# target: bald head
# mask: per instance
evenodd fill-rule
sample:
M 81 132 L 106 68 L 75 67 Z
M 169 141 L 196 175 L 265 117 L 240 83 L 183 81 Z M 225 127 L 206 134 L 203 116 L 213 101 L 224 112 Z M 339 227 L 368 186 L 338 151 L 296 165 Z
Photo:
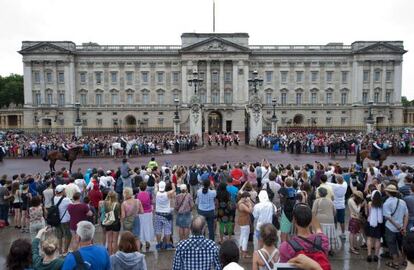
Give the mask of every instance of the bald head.
M 199 215 L 194 218 L 193 219 L 191 225 L 191 231 L 193 235 L 201 235 L 203 234 L 203 230 L 206 224 L 205 218 L 204 217 Z

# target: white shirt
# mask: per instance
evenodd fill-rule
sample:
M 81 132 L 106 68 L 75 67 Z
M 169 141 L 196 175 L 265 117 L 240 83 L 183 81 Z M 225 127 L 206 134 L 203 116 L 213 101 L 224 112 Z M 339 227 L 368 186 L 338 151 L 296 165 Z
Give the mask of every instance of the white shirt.
M 268 223 L 272 223 L 273 212 L 274 213 L 275 212 L 275 208 L 273 204 L 269 201 L 265 202 L 261 202 L 255 205 L 253 209 L 253 215 L 256 220 L 256 230 L 260 230 L 260 227 L 264 224 Z
M 403 172 L 402 172 L 397 176 L 398 184 L 398 188 L 400 188 L 404 186 L 405 185 L 404 180 L 407 175 L 407 173 Z
M 65 189 L 66 197 L 71 200 L 73 199 L 73 195 L 77 192 L 81 192 L 80 191 L 79 187 L 76 184 L 72 183 L 68 183 L 70 184 L 66 185 Z
M 334 196 L 334 200 L 333 202 L 336 210 L 337 209 L 345 209 L 345 195 L 347 191 L 348 184 L 344 181 L 342 184 L 328 183 L 327 184 L 332 187 L 333 192 Z
M 101 176 L 99 179 L 99 186 L 101 186 L 105 188 L 110 188 L 114 186 L 115 185 L 115 181 L 113 177 L 111 176 Z
M 78 187 L 82 192 L 86 187 L 86 181 L 82 178 L 78 179 L 77 178 L 74 182 Z
M 59 212 L 61 220 L 61 223 L 66 223 L 70 221 L 70 216 L 68 211 L 67 210 L 68 206 L 72 203 L 70 199 L 66 197 L 62 200 L 62 201 L 59 206 Z M 61 198 L 61 196 L 55 196 L 54 199 L 54 205 L 57 205 L 58 203 Z
M 156 212 L 163 213 L 171 213 L 170 200 L 167 192 L 157 192 L 156 197 Z
M 238 264 L 234 262 L 232 262 L 228 264 L 222 269 L 225 270 L 243 270 L 245 269 Z
M 269 175 L 271 171 L 270 166 L 267 170 L 266 168 L 262 166 L 261 168 L 262 174 L 262 184 L 268 183 L 269 181 Z

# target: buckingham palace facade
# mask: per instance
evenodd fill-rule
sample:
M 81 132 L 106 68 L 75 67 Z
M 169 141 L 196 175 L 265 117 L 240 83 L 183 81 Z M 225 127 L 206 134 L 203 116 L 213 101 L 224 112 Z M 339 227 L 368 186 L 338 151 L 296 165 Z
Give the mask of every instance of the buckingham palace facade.
M 23 41 L 19 53 L 23 56 L 24 78 L 24 100 L 23 115 L 19 122 L 23 128 L 72 128 L 76 117 L 75 103 L 80 103 L 80 117 L 85 128 L 120 128 L 132 131 L 140 128 L 172 130 L 176 107 L 179 112 L 181 130 L 186 131 L 189 125 L 189 101 L 196 91 L 188 83 L 195 69 L 203 83 L 196 89 L 203 105 L 204 131 L 244 131 L 246 107 L 253 90 L 248 81 L 255 70 L 264 83 L 257 88 L 263 104 L 263 125 L 265 129 L 269 127 L 273 111 L 272 99 L 276 99 L 276 114 L 279 120 L 279 127 L 353 127 L 364 126 L 370 110 L 377 126 L 403 125 L 403 109 L 401 102 L 402 60 L 405 52 L 402 41 L 357 41 L 349 45 L 334 42 L 323 45 L 250 45 L 248 33 L 183 33 L 181 37 L 181 45 L 102 45 L 95 43 L 76 44 L 70 41 Z

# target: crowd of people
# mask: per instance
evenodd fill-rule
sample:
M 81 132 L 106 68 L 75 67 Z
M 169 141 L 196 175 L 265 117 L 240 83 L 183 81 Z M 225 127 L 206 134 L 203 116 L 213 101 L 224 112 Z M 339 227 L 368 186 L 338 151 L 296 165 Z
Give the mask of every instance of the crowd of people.
M 375 133 L 371 134 L 359 133 L 349 133 L 343 132 L 339 133 L 321 132 L 322 131 L 308 132 L 298 131 L 286 133 L 282 132 L 277 134 L 263 134 L 257 137 L 256 143 L 257 147 L 271 149 L 283 152 L 287 152 L 299 154 L 304 153 L 315 153 L 324 154 L 341 151 L 344 152 L 346 147 L 348 152 L 355 155 L 357 150 L 366 149 L 374 143 L 381 145 L 386 148 L 390 146 L 392 154 L 414 154 L 414 134 L 409 132 L 395 133 Z
M 134 156 L 141 155 L 149 155 L 159 153 L 174 153 L 195 149 L 199 144 L 199 138 L 195 135 L 191 135 L 185 134 L 175 135 L 168 133 L 145 135 L 132 135 L 128 134 L 118 135 L 98 135 L 96 136 L 88 135 L 78 138 L 71 135 L 63 134 L 27 134 L 10 132 L 4 134 L 0 140 L 0 156 L 5 157 L 21 158 L 37 156 L 41 156 L 41 148 L 48 151 L 55 150 L 67 151 L 74 145 L 80 145 L 84 156 L 97 157 L 112 156 L 116 154 L 119 149 L 124 152 L 120 154 L 126 154 Z M 127 149 L 129 153 L 126 153 Z
M 229 147 L 227 146 L 232 146 L 233 144 L 238 146 L 240 143 L 240 138 L 238 133 L 236 132 L 233 133 L 229 132 L 230 133 L 225 132 L 221 133 L 217 132 L 213 134 L 213 133 L 209 132 L 207 142 L 209 146 L 215 145 L 219 146 L 223 146 L 225 148 Z
M 344 167 L 337 163 L 296 165 L 288 164 L 273 164 L 266 160 L 255 163 L 196 164 L 191 166 L 159 164 L 153 156 L 147 165 L 133 167 L 125 158 L 118 168 L 96 168 L 70 173 L 64 168 L 56 173 L 4 176 L 0 180 L 0 219 L 2 225 L 21 232 L 23 236 L 12 243 L 5 268 L 14 270 L 29 269 L 77 269 L 147 269 L 145 251 L 154 248 L 159 251 L 176 249 L 171 269 L 244 269 L 239 263 L 251 259 L 251 269 L 272 269 L 275 264 L 288 262 L 300 269 L 331 269 L 330 259 L 349 241 L 349 253 L 365 255 L 367 262 L 382 262 L 391 269 L 414 268 L 414 202 L 413 167 L 395 163 L 378 168 L 372 163 L 366 169 L 354 163 L 351 167 Z M 102 229 L 102 237 L 95 236 L 96 227 Z M 78 268 L 87 264 L 90 268 Z

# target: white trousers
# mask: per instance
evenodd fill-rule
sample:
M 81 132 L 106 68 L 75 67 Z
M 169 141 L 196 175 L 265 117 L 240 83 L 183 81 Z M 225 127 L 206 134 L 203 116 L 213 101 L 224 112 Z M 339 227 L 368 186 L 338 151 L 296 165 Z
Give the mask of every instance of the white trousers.
M 247 251 L 248 242 L 249 238 L 250 229 L 250 225 L 243 225 L 245 226 L 240 226 L 240 235 L 239 246 L 241 247 L 242 251 Z

